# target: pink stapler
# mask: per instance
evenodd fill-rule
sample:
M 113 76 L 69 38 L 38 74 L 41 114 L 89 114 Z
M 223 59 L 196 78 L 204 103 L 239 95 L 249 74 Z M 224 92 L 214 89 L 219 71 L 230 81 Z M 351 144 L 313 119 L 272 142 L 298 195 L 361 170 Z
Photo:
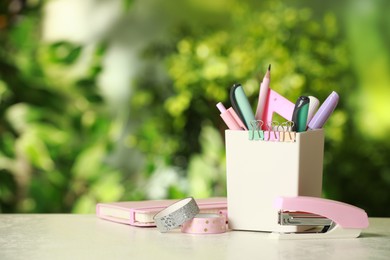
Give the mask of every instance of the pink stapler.
M 308 228 L 304 231 L 300 231 L 292 233 L 273 233 L 270 235 L 282 239 L 303 239 L 326 238 L 355 238 L 359 236 L 362 229 L 367 228 L 369 225 L 367 213 L 363 209 L 341 202 L 320 198 L 312 197 L 299 196 L 295 197 L 278 197 L 275 201 L 274 206 L 279 210 L 278 224 L 283 225 L 287 225 L 304 226 Z

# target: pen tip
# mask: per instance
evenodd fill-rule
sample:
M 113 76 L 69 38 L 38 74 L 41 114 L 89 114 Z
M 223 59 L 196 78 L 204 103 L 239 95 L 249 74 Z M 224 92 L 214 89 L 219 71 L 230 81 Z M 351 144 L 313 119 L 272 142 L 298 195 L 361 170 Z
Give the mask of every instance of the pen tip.
M 271 64 L 269 64 L 268 69 L 269 72 L 271 69 Z

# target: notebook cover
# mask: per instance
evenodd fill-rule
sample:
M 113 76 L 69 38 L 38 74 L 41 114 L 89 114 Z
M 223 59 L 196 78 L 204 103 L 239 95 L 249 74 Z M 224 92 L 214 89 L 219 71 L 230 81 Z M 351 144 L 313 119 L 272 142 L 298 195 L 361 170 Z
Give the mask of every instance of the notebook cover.
M 146 227 L 151 227 L 155 226 L 155 222 L 139 222 L 135 220 L 135 214 L 155 214 L 179 200 L 175 199 L 169 199 L 165 200 L 156 200 L 134 201 L 115 202 L 103 203 L 98 203 L 96 206 L 96 216 L 103 219 L 119 223 L 127 224 L 135 226 Z M 224 197 L 212 197 L 214 198 L 195 199 L 201 211 L 204 210 L 218 210 L 222 213 L 226 214 L 227 208 L 227 199 Z M 101 211 L 105 209 L 115 209 L 115 212 L 109 215 L 103 214 Z

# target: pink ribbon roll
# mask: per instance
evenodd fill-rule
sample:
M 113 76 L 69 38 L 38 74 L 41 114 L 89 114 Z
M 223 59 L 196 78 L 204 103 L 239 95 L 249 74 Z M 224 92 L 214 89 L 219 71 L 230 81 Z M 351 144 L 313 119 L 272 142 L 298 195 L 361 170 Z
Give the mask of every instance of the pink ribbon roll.
M 209 214 L 202 213 L 198 214 L 192 219 L 182 224 L 181 229 L 182 233 L 201 234 L 215 234 L 222 233 L 226 232 L 226 218 L 224 215 L 220 214 Z

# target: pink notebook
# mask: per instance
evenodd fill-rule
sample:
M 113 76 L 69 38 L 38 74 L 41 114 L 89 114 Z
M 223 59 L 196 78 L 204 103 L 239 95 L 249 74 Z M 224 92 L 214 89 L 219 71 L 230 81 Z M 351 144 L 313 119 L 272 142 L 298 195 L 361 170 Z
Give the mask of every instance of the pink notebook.
M 153 218 L 155 214 L 170 205 L 178 201 L 180 201 L 179 200 L 171 200 L 156 200 L 134 201 L 122 202 L 100 203 L 96 204 L 96 214 L 99 218 L 115 222 L 120 223 L 143 227 L 155 226 Z M 195 199 L 199 207 L 201 213 L 210 213 L 227 214 L 227 201 L 225 197 L 212 197 L 214 198 Z

